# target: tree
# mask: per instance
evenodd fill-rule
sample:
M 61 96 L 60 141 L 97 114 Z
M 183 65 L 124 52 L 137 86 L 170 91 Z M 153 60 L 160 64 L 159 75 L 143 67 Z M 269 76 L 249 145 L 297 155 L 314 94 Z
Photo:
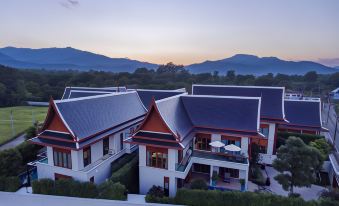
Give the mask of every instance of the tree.
M 324 161 L 326 160 L 328 156 L 331 151 L 331 149 L 332 149 L 330 144 L 323 138 L 321 138 L 309 143 L 309 145 L 319 150 Z
M 311 72 L 307 72 L 304 76 L 304 80 L 310 83 L 317 81 L 318 76 L 316 72 L 317 71 L 309 71 Z
M 290 194 L 293 194 L 293 187 L 304 187 L 302 186 L 310 187 L 315 180 L 315 173 L 320 170 L 323 160 L 319 151 L 313 147 L 306 145 L 300 138 L 294 137 L 289 137 L 286 142 L 286 144 L 280 147 L 277 152 L 277 158 L 273 161 L 273 166 L 276 170 L 280 172 L 275 178 L 282 186 L 285 191 L 290 191 Z
M 234 70 L 230 70 L 228 71 L 227 72 L 226 76 L 230 81 L 234 81 L 236 76 L 235 73 L 235 71 Z

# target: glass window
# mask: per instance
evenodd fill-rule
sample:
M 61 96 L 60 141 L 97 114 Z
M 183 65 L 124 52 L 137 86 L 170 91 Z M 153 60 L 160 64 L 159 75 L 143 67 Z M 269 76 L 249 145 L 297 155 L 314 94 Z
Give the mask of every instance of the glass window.
M 72 168 L 71 161 L 71 152 L 67 150 L 58 149 L 54 148 L 53 151 L 53 156 L 54 166 L 62 167 L 71 169 Z
M 109 137 L 107 137 L 103 139 L 103 155 L 104 155 L 108 154 L 109 150 Z
M 157 148 L 147 147 L 146 158 L 146 162 L 147 166 L 161 168 L 167 169 L 167 160 L 168 156 L 167 153 L 167 149 Z
M 208 136 L 200 136 L 198 134 L 195 140 L 196 149 L 200 150 L 204 150 L 209 151 L 211 150 L 211 148 L 209 144 L 211 141 L 210 137 Z
M 91 163 L 91 148 L 90 146 L 88 147 L 83 149 L 83 159 L 84 167 L 85 167 Z
M 266 127 L 262 127 L 261 126 L 260 131 L 266 138 L 268 138 L 269 134 L 269 127 L 265 126 Z

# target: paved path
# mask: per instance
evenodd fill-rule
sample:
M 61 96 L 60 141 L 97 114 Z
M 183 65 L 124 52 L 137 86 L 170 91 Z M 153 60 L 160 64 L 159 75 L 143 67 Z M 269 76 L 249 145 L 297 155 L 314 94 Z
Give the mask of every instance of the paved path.
M 13 148 L 24 142 L 26 140 L 25 137 L 27 135 L 23 134 L 14 139 L 8 142 L 1 146 L 0 147 L 0 151 L 7 149 Z
M 324 106 L 322 114 L 322 119 L 326 128 L 329 129 L 329 137 L 331 138 L 331 142 L 333 143 L 334 135 L 336 133 L 335 144 L 337 149 L 339 149 L 339 123 L 337 127 L 337 132 L 336 132 L 335 132 L 336 118 L 336 114 L 333 106 L 330 107 L 330 112 L 329 109 L 328 104 L 324 104 Z
M 316 200 L 319 198 L 320 194 L 325 188 L 317 185 L 313 185 L 310 187 L 300 187 L 302 188 L 296 187 L 294 188 L 294 192 L 299 193 L 303 199 L 308 200 Z M 266 170 L 270 178 L 271 184 L 269 187 L 265 187 L 267 188 L 273 192 L 275 194 L 281 195 L 284 196 L 288 196 L 288 192 L 284 190 L 283 190 L 282 186 L 273 178 L 279 173 L 272 167 L 266 166 Z
M 110 206 L 141 206 L 145 205 L 164 206 L 170 206 L 172 205 L 166 204 L 167 205 L 159 204 L 141 203 L 126 201 L 105 200 L 99 199 L 80 198 L 70 197 L 58 196 L 44 195 L 32 194 L 28 195 L 15 193 L 0 192 L 0 206 L 18 206 L 22 205 L 27 206 L 62 206 Z

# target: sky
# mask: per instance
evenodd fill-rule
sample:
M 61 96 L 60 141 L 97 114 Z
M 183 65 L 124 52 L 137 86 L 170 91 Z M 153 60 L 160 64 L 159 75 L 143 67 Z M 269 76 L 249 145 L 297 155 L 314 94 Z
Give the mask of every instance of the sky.
M 111 57 L 122 57 L 161 64 L 172 62 L 185 65 L 210 60 L 216 60 L 226 58 L 236 54 L 251 54 L 261 56 L 275 56 L 288 60 L 311 60 L 320 62 L 330 66 L 339 65 L 339 0 L 334 0 L 0 0 L 0 47 L 10 46 L 35 48 L 58 47 L 64 47 L 68 46 L 101 54 Z

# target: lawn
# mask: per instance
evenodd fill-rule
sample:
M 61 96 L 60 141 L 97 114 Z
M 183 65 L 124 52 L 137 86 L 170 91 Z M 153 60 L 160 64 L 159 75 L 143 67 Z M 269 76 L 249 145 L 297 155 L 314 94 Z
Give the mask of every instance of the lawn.
M 18 106 L 16 107 L 12 107 L 0 108 L 0 145 L 20 133 L 24 131 L 33 124 L 34 121 L 38 121 L 40 122 L 44 121 L 48 107 L 42 107 L 22 106 Z M 11 116 L 10 114 L 12 110 L 13 116 L 13 128 L 12 130 L 11 123 Z

